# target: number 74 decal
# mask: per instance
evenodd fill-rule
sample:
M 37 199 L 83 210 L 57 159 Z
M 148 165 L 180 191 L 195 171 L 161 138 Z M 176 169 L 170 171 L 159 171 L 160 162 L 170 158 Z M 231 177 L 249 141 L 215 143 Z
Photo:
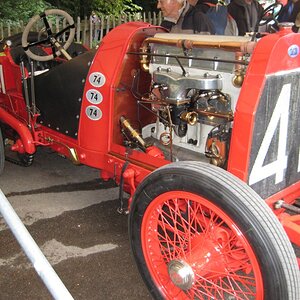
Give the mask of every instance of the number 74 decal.
M 282 88 L 276 105 L 272 115 L 260 147 L 258 152 L 252 169 L 249 178 L 249 185 L 252 185 L 269 177 L 275 174 L 275 184 L 280 183 L 284 178 L 285 171 L 287 167 L 288 157 L 286 153 L 288 133 L 289 110 L 291 94 L 291 84 L 285 84 Z M 277 150 L 277 155 L 276 160 L 270 163 L 263 165 L 266 158 L 272 141 L 275 135 L 276 130 L 279 125 L 279 130 Z M 298 163 L 297 172 L 300 172 L 300 147 L 299 149 L 299 156 Z

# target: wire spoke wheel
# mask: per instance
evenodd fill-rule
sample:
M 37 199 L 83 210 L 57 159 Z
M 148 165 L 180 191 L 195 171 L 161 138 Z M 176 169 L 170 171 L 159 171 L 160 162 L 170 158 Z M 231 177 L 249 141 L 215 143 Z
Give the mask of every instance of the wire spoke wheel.
M 154 299 L 241 299 L 284 299 L 295 300 L 299 298 L 299 273 L 293 248 L 275 215 L 258 195 L 245 184 L 224 170 L 205 164 L 193 162 L 171 164 L 159 169 L 149 175 L 138 188 L 134 197 L 130 214 L 130 237 L 132 250 L 140 272 Z
M 144 236 L 143 251 L 146 256 L 146 263 L 151 269 L 152 275 L 160 286 L 170 286 L 174 297 L 181 299 L 191 298 L 206 299 L 213 299 L 218 297 L 222 299 L 233 297 L 237 299 L 249 299 L 253 298 L 262 299 L 263 284 L 259 266 L 252 249 L 247 240 L 233 221 L 217 207 L 205 199 L 195 194 L 179 191 L 165 193 L 157 197 L 147 209 L 142 225 L 142 236 Z

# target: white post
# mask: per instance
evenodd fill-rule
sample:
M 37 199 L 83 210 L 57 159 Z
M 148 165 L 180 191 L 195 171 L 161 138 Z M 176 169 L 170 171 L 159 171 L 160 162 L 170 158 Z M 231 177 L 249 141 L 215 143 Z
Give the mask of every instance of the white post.
M 153 12 L 153 20 L 152 25 L 153 25 L 157 26 L 158 25 L 157 22 L 157 17 L 156 19 L 157 15 L 156 17 L 156 12 Z M 159 23 L 159 25 L 160 25 L 160 24 Z
M 76 42 L 78 42 L 79 44 L 80 40 L 81 26 L 81 21 L 80 17 L 77 17 L 77 23 L 76 38 Z
M 60 18 L 56 17 L 56 22 L 55 23 L 56 29 L 56 33 L 58 33 L 60 29 L 59 26 L 60 28 L 59 19 Z
M 3 23 L 0 23 L 0 32 L 1 40 L 5 38 L 4 34 Z
M 82 38 L 83 36 L 83 44 L 86 46 L 88 46 L 87 36 L 87 32 L 88 28 L 87 29 L 88 25 L 87 16 L 84 17 L 84 23 L 83 34 Z
M 8 36 L 11 36 L 11 27 L 9 23 L 8 22 L 7 28 Z
M 104 33 L 104 15 L 101 15 L 100 22 L 100 37 L 99 41 L 101 41 L 103 39 Z
M 89 48 L 91 49 L 93 44 L 94 38 L 95 36 L 96 38 L 96 32 L 97 32 L 96 28 L 96 24 L 93 23 L 93 20 L 91 15 L 89 18 Z
M 66 18 L 64 18 L 63 21 L 63 27 L 61 28 L 66 28 L 67 24 Z M 65 42 L 66 42 L 66 32 L 64 32 L 62 37 L 62 41 Z
M 3 193 L 0 188 L 0 212 L 5 220 L 7 224 L 22 248 L 29 259 L 33 265 L 36 271 L 41 278 L 51 294 L 54 299 L 61 300 L 74 300 L 72 296 L 66 288 L 50 264 L 45 257 L 16 213 Z
M 106 33 L 107 35 L 110 30 L 110 17 L 108 14 L 106 21 Z

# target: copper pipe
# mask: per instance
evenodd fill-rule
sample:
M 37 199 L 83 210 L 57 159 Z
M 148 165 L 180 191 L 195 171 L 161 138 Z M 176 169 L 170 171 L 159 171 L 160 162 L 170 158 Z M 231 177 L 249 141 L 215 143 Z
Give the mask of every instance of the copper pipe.
M 196 41 L 184 39 L 168 39 L 151 37 L 145 39 L 142 44 L 141 48 L 141 52 L 146 54 L 144 56 L 143 54 L 140 61 L 143 71 L 149 71 L 149 66 L 150 58 L 147 54 L 150 50 L 149 45 L 151 43 L 168 45 L 173 46 L 180 48 L 190 49 L 197 48 L 212 48 L 221 49 L 234 52 L 252 53 L 256 45 L 256 42 L 250 41 L 245 42 L 223 41 Z
M 226 119 L 228 121 L 233 121 L 234 118 L 232 113 L 229 112 L 228 114 L 212 112 L 206 111 L 196 110 L 197 113 L 208 117 L 216 117 Z
M 235 52 L 240 51 L 245 53 L 250 51 L 252 52 L 257 42 L 250 42 L 252 41 L 244 42 L 237 42 L 231 41 L 227 42 L 217 41 L 198 41 L 179 39 L 180 40 L 171 39 L 167 39 L 151 37 L 144 40 L 142 47 L 142 51 L 147 50 L 150 43 L 162 44 L 174 46 L 181 48 L 183 47 L 187 49 L 198 48 L 214 48 L 232 51 Z

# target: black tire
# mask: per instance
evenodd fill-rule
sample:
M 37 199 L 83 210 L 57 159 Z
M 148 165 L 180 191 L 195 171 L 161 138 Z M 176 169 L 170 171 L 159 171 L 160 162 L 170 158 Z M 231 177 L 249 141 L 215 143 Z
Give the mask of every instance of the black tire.
M 0 176 L 3 172 L 4 168 L 5 156 L 4 148 L 4 144 L 1 128 L 0 126 Z
M 220 168 L 198 162 L 181 162 L 168 165 L 154 171 L 139 185 L 133 199 L 129 219 L 129 235 L 133 254 L 142 277 L 152 295 L 156 299 L 170 299 L 175 298 L 174 293 L 178 291 L 183 294 L 177 299 L 187 299 L 191 298 L 202 299 L 245 299 L 241 297 L 228 297 L 222 292 L 211 292 L 212 286 L 213 270 L 205 278 L 196 273 L 187 278 L 197 278 L 197 282 L 193 279 L 192 287 L 178 288 L 170 278 L 170 262 L 181 262 L 186 254 L 182 255 L 182 251 L 187 252 L 188 246 L 184 247 L 178 252 L 176 244 L 181 239 L 177 238 L 174 248 L 170 247 L 166 250 L 164 245 L 168 239 L 174 242 L 177 230 L 181 234 L 182 227 L 187 225 L 174 225 L 178 218 L 192 218 L 191 209 L 193 202 L 184 198 L 174 198 L 179 208 L 179 201 L 185 201 L 184 209 L 177 208 L 177 213 L 172 222 L 162 220 L 172 213 L 166 212 L 165 201 L 162 205 L 158 200 L 171 192 L 181 194 L 189 193 L 196 198 L 203 199 L 210 209 L 216 207 L 216 215 L 224 216 L 220 228 L 226 232 L 233 228 L 238 228 L 247 246 L 244 253 L 247 255 L 252 253 L 251 262 L 252 273 L 259 275 L 254 282 L 261 282 L 263 287 L 262 291 L 256 290 L 255 295 L 246 299 L 296 300 L 300 300 L 300 279 L 297 261 L 293 248 L 283 228 L 273 212 L 259 196 L 246 184 L 229 173 Z M 205 213 L 194 212 L 195 216 L 200 216 L 203 220 L 215 215 L 213 210 L 209 210 L 203 205 Z M 197 293 L 202 295 L 192 297 L 190 292 L 199 286 L 198 280 L 204 280 L 208 287 L 202 290 L 196 289 Z M 198 238 L 203 232 L 189 231 L 190 240 L 184 241 L 184 245 L 192 244 L 192 239 Z M 223 220 L 233 220 L 234 226 L 229 228 Z M 191 248 L 186 257 L 191 257 L 195 248 Z M 155 223 L 169 226 L 167 230 Z M 238 246 L 239 240 L 238 234 L 235 238 Z M 202 204 L 197 204 L 202 210 Z M 211 229 L 208 225 L 207 232 Z M 153 243 L 148 242 L 153 238 Z M 259 292 L 263 293 L 258 296 Z

